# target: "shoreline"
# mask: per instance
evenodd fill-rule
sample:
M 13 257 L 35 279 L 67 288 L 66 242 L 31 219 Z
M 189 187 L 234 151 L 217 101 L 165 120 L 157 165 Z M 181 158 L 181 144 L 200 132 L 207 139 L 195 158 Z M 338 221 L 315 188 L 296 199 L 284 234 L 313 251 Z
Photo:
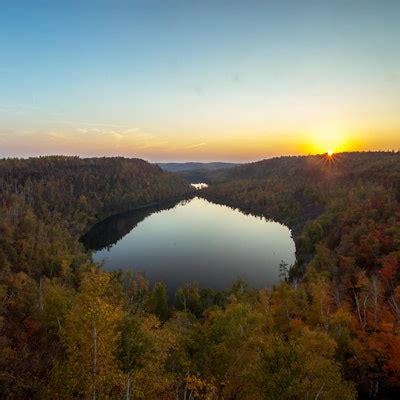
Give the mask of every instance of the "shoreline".
M 153 207 L 157 207 L 165 205 L 169 203 L 177 202 L 185 200 L 194 197 L 196 194 L 196 192 L 187 195 L 183 195 L 159 201 L 156 201 L 117 212 L 113 213 L 101 218 L 97 219 L 95 223 L 86 226 L 84 230 L 80 235 L 81 237 L 88 233 L 92 228 L 101 223 L 112 217 L 129 213 L 136 211 L 142 210 Z

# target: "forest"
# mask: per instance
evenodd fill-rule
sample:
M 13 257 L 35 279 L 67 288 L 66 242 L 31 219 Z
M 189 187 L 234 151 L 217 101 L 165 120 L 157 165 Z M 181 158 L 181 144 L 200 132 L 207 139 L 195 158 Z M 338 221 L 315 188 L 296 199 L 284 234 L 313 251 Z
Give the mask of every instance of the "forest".
M 151 284 L 137 271 L 106 272 L 94 262 L 79 240 L 92 224 L 119 212 L 192 195 L 189 185 L 180 175 L 167 172 L 142 160 L 118 158 L 85 159 L 61 156 L 0 160 L 0 397 L 6 399 L 208 399 L 389 399 L 399 397 L 400 382 L 400 152 L 368 152 L 313 156 L 276 158 L 216 171 L 203 171 L 210 186 L 200 194 L 211 200 L 283 222 L 291 228 L 296 242 L 296 265 L 279 265 L 281 283 L 258 291 L 241 281 L 222 291 L 217 291 L 189 282 L 176 291 L 173 305 L 168 300 L 167 289 L 161 281 Z

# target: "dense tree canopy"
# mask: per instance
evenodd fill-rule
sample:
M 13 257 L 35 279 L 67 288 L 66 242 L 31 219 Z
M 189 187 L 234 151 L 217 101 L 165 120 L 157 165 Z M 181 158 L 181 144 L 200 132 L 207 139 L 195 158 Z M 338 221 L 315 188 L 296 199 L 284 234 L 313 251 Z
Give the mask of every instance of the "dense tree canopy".
M 345 153 L 332 156 L 284 157 L 254 163 L 208 175 L 208 180 L 213 182 L 203 194 L 210 199 L 275 218 L 292 226 L 296 242 L 296 264 L 290 273 L 292 283 L 302 280 L 303 286 L 310 274 L 320 274 L 324 277 L 324 284 L 313 288 L 313 295 L 321 297 L 320 304 L 316 308 L 315 317 L 319 312 L 326 322 L 321 321 L 339 346 L 336 355 L 341 362 L 346 376 L 356 382 L 362 394 L 372 397 L 385 391 L 389 393 L 400 387 L 400 367 L 397 350 L 399 338 L 400 241 L 400 154 L 395 152 L 373 153 Z M 331 332 L 332 321 L 340 321 L 340 326 Z M 310 304 L 303 304 L 309 312 L 314 312 Z M 299 319 L 304 324 L 304 316 Z
M 395 398 L 400 386 L 400 155 L 396 153 L 354 153 L 335 156 L 281 158 L 210 173 L 208 180 L 213 183 L 204 194 L 208 198 L 286 222 L 293 228 L 297 246 L 297 264 L 292 268 L 281 264 L 282 282 L 272 288 L 256 290 L 239 281 L 230 288 L 217 292 L 189 282 L 176 291 L 174 304 L 169 303 L 164 283 L 148 283 L 141 274 L 133 271 L 109 273 L 94 265 L 78 239 L 93 223 L 111 214 L 189 194 L 188 185 L 178 177 L 140 160 L 114 159 L 83 159 L 67 157 L 46 157 L 37 159 L 0 161 L 0 397 L 7 399 L 67 399 L 76 398 L 109 399 L 317 399 Z

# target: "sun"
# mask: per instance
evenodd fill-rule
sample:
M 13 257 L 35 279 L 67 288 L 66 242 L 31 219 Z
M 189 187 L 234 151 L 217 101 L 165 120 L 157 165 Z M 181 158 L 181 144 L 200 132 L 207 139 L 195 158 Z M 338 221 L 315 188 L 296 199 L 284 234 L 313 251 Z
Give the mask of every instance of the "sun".
M 314 134 L 311 137 L 312 146 L 310 146 L 315 154 L 324 154 L 331 159 L 336 153 L 344 151 L 347 145 L 347 135 L 345 129 L 341 129 L 340 127 L 335 127 L 331 126 L 326 128 L 316 130 Z

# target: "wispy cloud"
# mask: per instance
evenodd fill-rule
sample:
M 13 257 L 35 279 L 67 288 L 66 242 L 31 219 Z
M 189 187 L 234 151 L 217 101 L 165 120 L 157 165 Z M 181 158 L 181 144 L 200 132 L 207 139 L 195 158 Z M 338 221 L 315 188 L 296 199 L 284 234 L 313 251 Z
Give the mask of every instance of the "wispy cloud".
M 24 116 L 25 115 L 29 116 L 33 113 L 37 113 L 42 114 L 39 120 L 45 120 L 49 123 L 60 125 L 84 126 L 91 127 L 118 128 L 124 128 L 128 130 L 132 133 L 138 130 L 138 128 L 132 128 L 127 124 L 111 123 L 107 122 L 85 121 L 73 120 L 65 119 L 65 113 L 55 112 L 48 112 L 43 107 L 33 104 L 22 103 L 11 100 L 6 100 L 6 102 L 0 103 L 0 111 L 9 114 L 16 114 Z
M 12 101 L 7 101 L 7 103 L 4 103 L 0 104 L 0 107 L 9 111 L 14 111 L 21 112 L 22 110 L 27 111 L 41 111 L 42 109 L 43 108 L 34 105 L 21 103 Z
M 99 127 L 118 128 L 127 128 L 130 126 L 126 124 L 125 124 L 106 123 L 89 121 L 81 121 L 61 120 L 56 120 L 52 122 L 56 122 L 60 124 L 73 125 L 82 125 L 92 127 Z
M 202 142 L 200 143 L 195 144 L 187 146 L 186 145 L 186 149 L 190 149 L 200 147 L 206 145 L 206 142 Z
M 120 140 L 124 138 L 125 136 L 122 134 L 117 132 L 113 132 L 112 134 L 114 138 Z
M 58 132 L 56 132 L 52 131 L 48 133 L 49 138 L 55 140 L 59 141 L 59 140 L 63 141 L 67 141 L 69 139 L 68 136 L 65 135 Z
M 138 132 L 140 129 L 139 127 L 136 127 L 132 128 L 126 129 L 122 132 L 125 134 L 129 134 Z

